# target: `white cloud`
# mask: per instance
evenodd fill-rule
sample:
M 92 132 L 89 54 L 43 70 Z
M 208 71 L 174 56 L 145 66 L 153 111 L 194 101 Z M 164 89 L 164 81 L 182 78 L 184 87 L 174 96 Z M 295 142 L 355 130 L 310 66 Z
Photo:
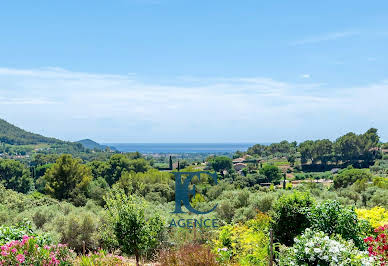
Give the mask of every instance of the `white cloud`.
M 302 73 L 301 78 L 306 79 L 310 78 L 310 74 L 303 74 Z
M 218 141 L 272 141 L 280 138 L 299 139 L 312 134 L 316 137 L 327 137 L 328 132 L 336 131 L 338 136 L 338 126 L 347 130 L 368 127 L 369 120 L 372 116 L 375 124 L 387 125 L 385 101 L 388 97 L 388 83 L 382 82 L 361 87 L 343 88 L 331 88 L 326 84 L 294 84 L 261 77 L 210 78 L 180 77 L 165 85 L 142 80 L 135 75 L 118 75 L 75 72 L 58 68 L 26 69 L 0 68 L 0 117 L 42 134 L 73 140 L 89 137 L 99 141 L 126 142 L 154 141 L 179 142 L 201 141 L 205 142 Z
M 335 32 L 324 34 L 309 37 L 299 40 L 291 42 L 290 45 L 296 46 L 297 45 L 303 45 L 308 44 L 319 43 L 325 41 L 330 41 L 339 39 L 344 38 L 355 36 L 360 34 L 360 32 L 354 31 L 347 31 L 343 32 Z

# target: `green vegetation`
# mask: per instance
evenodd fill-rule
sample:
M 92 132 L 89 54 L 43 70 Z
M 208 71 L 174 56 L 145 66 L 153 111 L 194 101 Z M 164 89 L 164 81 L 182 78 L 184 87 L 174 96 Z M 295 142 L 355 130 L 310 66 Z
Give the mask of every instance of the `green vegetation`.
M 278 265 L 331 265 L 335 264 L 354 265 L 371 265 L 377 255 L 368 257 L 366 250 L 373 250 L 375 242 L 384 245 L 374 230 L 376 226 L 385 226 L 388 215 L 388 160 L 374 128 L 361 135 L 349 133 L 332 142 L 327 139 L 300 143 L 284 141 L 266 146 L 257 144 L 243 152 L 232 155 L 173 155 L 170 162 L 169 155 L 143 155 L 139 153 L 120 153 L 109 150 L 90 149 L 71 143 L 43 140 L 18 130 L 7 123 L 1 132 L 10 133 L 0 143 L 0 246 L 17 240 L 18 252 L 24 252 L 29 242 L 36 244 L 34 251 L 38 256 L 27 256 L 22 254 L 0 255 L 0 261 L 16 262 L 21 260 L 39 262 L 50 255 L 44 250 L 44 245 L 54 252 L 63 252 L 55 258 L 74 265 L 128 265 L 156 261 L 161 265 L 267 265 L 271 257 L 270 240 L 271 231 L 275 242 L 272 248 L 274 262 Z M 175 182 L 173 175 L 179 158 L 181 171 L 215 171 L 218 175 L 217 186 L 204 174 L 192 180 L 197 192 L 189 197 L 192 206 L 199 210 L 208 210 L 217 205 L 216 211 L 203 215 L 195 215 L 191 213 L 173 214 L 175 203 Z M 172 220 L 217 219 L 218 228 L 195 227 L 191 228 L 169 227 Z M 284 177 L 287 183 L 284 190 L 281 183 Z M 69 246 L 57 245 L 63 242 Z M 331 247 L 339 247 L 339 252 Z

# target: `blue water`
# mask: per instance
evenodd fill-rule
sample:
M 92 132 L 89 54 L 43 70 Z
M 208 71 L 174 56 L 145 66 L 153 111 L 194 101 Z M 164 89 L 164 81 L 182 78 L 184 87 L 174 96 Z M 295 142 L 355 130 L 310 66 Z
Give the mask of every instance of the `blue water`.
M 143 153 L 223 153 L 234 152 L 238 150 L 242 151 L 246 151 L 250 147 L 254 145 L 253 143 L 107 143 L 103 144 L 115 147 L 118 150 L 122 152 L 133 152 L 137 151 Z

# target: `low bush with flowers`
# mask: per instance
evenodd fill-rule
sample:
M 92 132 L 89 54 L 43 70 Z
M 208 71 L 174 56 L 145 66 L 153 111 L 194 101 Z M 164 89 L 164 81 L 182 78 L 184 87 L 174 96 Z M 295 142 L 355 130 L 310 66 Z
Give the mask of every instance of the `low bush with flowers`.
M 97 266 L 118 266 L 131 265 L 128 259 L 124 258 L 124 257 L 108 253 L 104 250 L 100 250 L 93 253 L 90 253 L 86 255 L 79 256 L 73 261 L 74 265 L 84 266 L 88 266 L 92 265 Z
M 218 261 L 229 265 L 233 263 L 237 263 L 240 265 L 267 265 L 269 257 L 268 250 L 269 241 L 268 230 L 270 221 L 270 217 L 260 212 L 254 219 L 250 220 L 243 224 L 226 225 L 220 228 L 218 237 L 214 242 L 213 252 L 218 255 Z
M 22 237 L 22 240 L 14 240 L 5 244 L 1 246 L 0 261 L 0 266 L 11 265 L 41 265 L 45 266 L 52 265 L 72 265 L 71 263 L 75 256 L 75 253 L 66 246 L 61 244 L 42 247 L 38 245 L 38 241 L 35 237 L 26 235 Z
M 333 265 L 346 265 L 359 266 L 375 265 L 373 260 L 369 257 L 367 252 L 358 250 L 355 246 L 352 241 L 347 241 L 343 239 L 338 235 L 330 237 L 325 233 L 318 231 L 314 231 L 308 228 L 303 234 L 295 238 L 293 246 L 288 248 L 284 247 L 281 250 L 279 258 L 279 265 Z
M 24 235 L 34 236 L 39 246 L 48 245 L 52 244 L 52 240 L 50 236 L 46 234 L 36 234 L 32 229 L 31 222 L 27 221 L 24 221 L 15 226 L 0 226 L 0 245 L 2 245 L 11 241 L 16 240 L 22 240 Z
M 376 237 L 371 236 L 364 239 L 365 243 L 367 243 L 368 247 L 368 251 L 371 258 L 372 258 L 382 266 L 388 265 L 388 241 L 387 243 L 388 237 L 387 238 L 388 230 L 388 224 L 383 225 L 385 226 L 381 226 L 375 229 Z
M 377 206 L 373 208 L 368 210 L 369 209 L 357 209 L 355 210 L 359 219 L 363 219 L 368 221 L 372 226 L 374 228 L 376 228 L 388 224 L 388 210 L 382 207 L 378 206 Z

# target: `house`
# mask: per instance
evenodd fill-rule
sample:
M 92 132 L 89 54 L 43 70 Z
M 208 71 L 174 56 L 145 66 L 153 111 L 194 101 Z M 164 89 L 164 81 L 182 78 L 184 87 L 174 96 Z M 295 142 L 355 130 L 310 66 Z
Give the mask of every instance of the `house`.
M 241 171 L 242 169 L 247 167 L 248 166 L 244 163 L 237 163 L 233 165 L 234 169 L 237 171 Z

